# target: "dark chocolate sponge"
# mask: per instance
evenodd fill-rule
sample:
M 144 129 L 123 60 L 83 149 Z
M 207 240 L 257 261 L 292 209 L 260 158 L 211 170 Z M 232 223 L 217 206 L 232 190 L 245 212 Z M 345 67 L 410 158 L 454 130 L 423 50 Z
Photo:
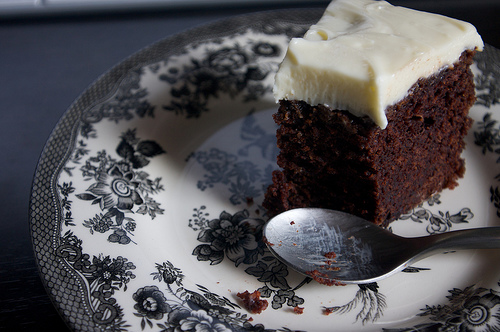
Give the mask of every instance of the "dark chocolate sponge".
M 383 130 L 367 117 L 356 117 L 347 111 L 331 109 L 322 105 L 312 106 L 303 101 L 293 100 L 282 100 L 274 118 L 279 127 L 277 135 L 279 149 L 278 164 L 282 169 L 273 173 L 273 184 L 268 188 L 263 205 L 271 216 L 292 208 L 303 207 L 318 207 L 342 210 L 359 216 L 377 224 L 386 224 L 412 209 L 435 193 L 447 188 L 452 189 L 457 185 L 457 180 L 464 175 L 465 169 L 464 161 L 460 156 L 465 146 L 464 138 L 472 123 L 467 113 L 475 101 L 473 75 L 470 69 L 475 51 L 465 51 L 454 66 L 443 69 L 431 77 L 418 79 L 404 99 L 386 109 L 388 126 Z

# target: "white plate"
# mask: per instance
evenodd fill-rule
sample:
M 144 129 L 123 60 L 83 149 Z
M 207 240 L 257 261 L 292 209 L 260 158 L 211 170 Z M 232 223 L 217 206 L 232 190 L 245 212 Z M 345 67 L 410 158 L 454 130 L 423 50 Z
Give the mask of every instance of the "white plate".
M 295 330 L 322 331 L 340 330 L 387 331 L 443 330 L 450 331 L 483 331 L 500 329 L 500 252 L 492 250 L 457 252 L 435 256 L 420 262 L 414 267 L 376 284 L 327 287 L 295 274 L 273 259 L 261 240 L 261 229 L 266 219 L 261 203 L 275 165 L 275 127 L 271 116 L 276 108 L 270 93 L 273 77 L 291 36 L 301 35 L 322 12 L 301 10 L 270 12 L 238 17 L 192 30 L 160 42 L 132 56 L 105 74 L 80 96 L 61 119 L 48 141 L 40 159 L 33 185 L 30 223 L 34 247 L 42 278 L 58 310 L 74 330 L 147 331 L 284 331 Z M 466 159 L 467 171 L 458 188 L 441 194 L 390 225 L 395 233 L 410 236 L 497 224 L 500 205 L 497 162 L 500 153 L 499 98 L 499 51 L 488 46 L 474 64 L 479 98 L 471 113 L 475 123 L 467 139 Z M 269 302 L 269 306 L 262 314 L 248 314 L 235 294 L 258 289 Z M 304 314 L 293 313 L 294 306 L 304 307 Z M 326 307 L 334 312 L 326 316 Z

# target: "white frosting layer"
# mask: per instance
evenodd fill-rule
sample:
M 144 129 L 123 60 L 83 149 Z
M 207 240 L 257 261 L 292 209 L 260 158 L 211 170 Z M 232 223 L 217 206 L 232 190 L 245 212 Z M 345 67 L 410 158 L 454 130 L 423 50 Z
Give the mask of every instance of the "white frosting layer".
M 303 100 L 312 105 L 324 104 L 333 108 L 347 110 L 358 116 L 369 116 L 382 129 L 388 125 L 384 109 L 404 98 L 413 84 L 421 77 L 427 77 L 458 60 L 462 52 L 467 49 L 483 49 L 483 43 L 475 28 L 469 23 L 434 14 L 422 12 L 392 5 L 384 1 L 364 0 L 334 0 L 330 4 L 320 21 L 309 29 L 303 38 L 295 38 L 291 40 L 285 57 L 275 78 L 274 99 Z

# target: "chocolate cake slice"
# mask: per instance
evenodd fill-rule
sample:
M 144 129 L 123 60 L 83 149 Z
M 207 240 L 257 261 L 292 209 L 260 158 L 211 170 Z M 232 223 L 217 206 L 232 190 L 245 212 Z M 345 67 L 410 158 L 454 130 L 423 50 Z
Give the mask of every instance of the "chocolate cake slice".
M 267 190 L 264 205 L 271 216 L 295 207 L 319 207 L 340 210 L 354 214 L 380 225 L 389 223 L 441 190 L 455 188 L 458 179 L 464 175 L 465 167 L 461 154 L 465 146 L 464 138 L 472 122 L 467 113 L 475 100 L 473 75 L 470 69 L 475 51 L 483 48 L 482 41 L 473 27 L 467 23 L 435 15 L 392 6 L 384 1 L 360 0 L 338 0 L 331 3 L 322 19 L 310 29 L 304 38 L 291 41 L 287 54 L 276 77 L 275 94 L 280 106 L 274 118 L 279 127 L 277 135 L 279 149 L 278 164 L 281 169 L 273 173 L 273 183 Z M 340 65 L 347 65 L 353 70 L 350 77 L 349 70 Z M 439 30 L 439 36 L 433 35 L 432 30 Z M 394 60 L 394 53 L 400 58 Z

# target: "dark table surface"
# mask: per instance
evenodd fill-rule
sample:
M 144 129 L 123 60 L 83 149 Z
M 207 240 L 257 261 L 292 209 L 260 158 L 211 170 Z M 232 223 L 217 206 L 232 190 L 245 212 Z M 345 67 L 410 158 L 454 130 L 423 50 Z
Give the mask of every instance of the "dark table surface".
M 295 3 L 275 5 L 270 2 L 266 5 L 244 5 L 234 6 L 155 10 L 151 12 L 144 11 L 44 17 L 18 17 L 0 20 L 0 157 L 2 168 L 0 174 L 0 209 L 2 213 L 0 220 L 0 330 L 15 331 L 68 331 L 63 319 L 57 313 L 41 282 L 33 252 L 28 221 L 28 209 L 32 177 L 45 142 L 61 116 L 73 101 L 100 75 L 129 55 L 159 40 L 192 27 L 231 16 L 270 9 L 311 6 L 311 3 Z M 486 43 L 500 48 L 500 1 L 496 0 L 396 0 L 391 3 L 443 14 L 469 21 L 475 25 Z M 314 7 L 325 7 L 327 3 L 314 2 Z

